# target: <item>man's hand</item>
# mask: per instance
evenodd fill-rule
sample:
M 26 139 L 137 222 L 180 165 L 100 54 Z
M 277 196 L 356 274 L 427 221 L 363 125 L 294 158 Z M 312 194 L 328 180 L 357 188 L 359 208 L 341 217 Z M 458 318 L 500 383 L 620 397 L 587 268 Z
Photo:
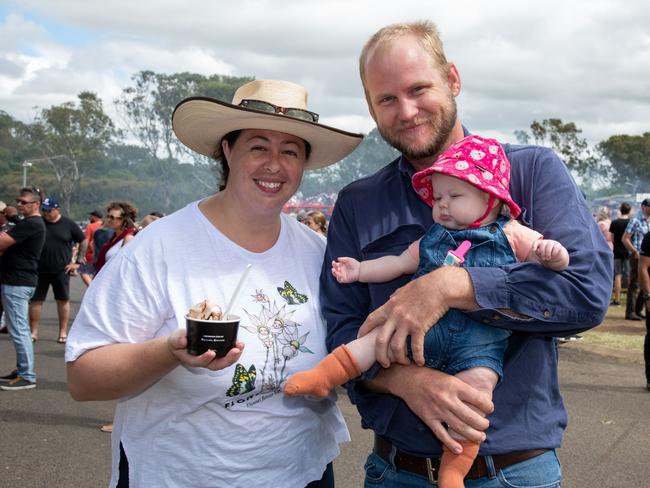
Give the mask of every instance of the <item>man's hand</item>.
M 353 258 L 347 257 L 341 257 L 332 262 L 332 273 L 338 283 L 351 283 L 359 280 L 361 266 L 359 261 Z
M 227 355 L 221 358 L 216 357 L 216 352 L 209 350 L 198 356 L 190 355 L 187 351 L 187 339 L 185 329 L 176 329 L 168 338 L 167 343 L 171 356 L 177 361 L 192 367 L 203 367 L 215 371 L 229 367 L 237 361 L 243 352 L 244 344 L 238 341 L 235 347 L 230 350 Z
M 420 366 L 424 366 L 424 335 L 451 307 L 463 310 L 477 309 L 478 305 L 475 300 L 472 282 L 466 270 L 454 267 L 442 267 L 411 282 L 395 291 L 388 301 L 369 315 L 359 330 L 358 336 L 362 336 L 379 326 L 383 326 L 376 340 L 376 360 L 385 367 L 389 367 L 392 361 L 405 365 L 409 363 L 406 353 L 406 337 L 411 336 L 411 347 L 414 361 Z
M 408 366 L 394 365 L 384 370 L 372 381 L 365 384 L 371 389 L 392 394 L 402 399 L 408 406 L 431 430 L 437 438 L 451 450 L 457 453 L 462 451 L 461 445 L 450 436 L 443 422 L 467 439 L 481 443 L 485 438 L 484 431 L 489 427 L 489 421 L 482 415 L 473 410 L 472 406 L 487 417 L 494 409 L 493 404 L 485 393 L 480 392 L 457 378 L 430 368 L 424 368 L 413 365 Z

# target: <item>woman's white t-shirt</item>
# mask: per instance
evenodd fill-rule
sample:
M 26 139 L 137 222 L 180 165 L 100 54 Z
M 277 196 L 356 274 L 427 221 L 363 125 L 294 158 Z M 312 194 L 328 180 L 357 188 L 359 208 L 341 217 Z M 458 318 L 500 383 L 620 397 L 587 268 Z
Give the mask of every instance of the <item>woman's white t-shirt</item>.
M 128 458 L 130 487 L 254 487 L 258 486 L 301 487 L 321 477 L 326 465 L 339 455 L 338 443 L 350 440 L 334 394 L 322 401 L 284 396 L 281 386 L 290 374 L 313 367 L 325 354 L 325 325 L 320 312 L 318 282 L 325 245 L 323 238 L 288 216 L 282 215 L 280 235 L 275 245 L 264 253 L 252 253 L 234 244 L 216 229 L 198 209 L 198 201 L 146 227 L 105 266 L 88 289 L 67 341 L 65 361 L 71 362 L 90 349 L 113 343 L 134 343 L 169 334 L 177 328 L 185 328 L 184 316 L 192 305 L 207 298 L 225 307 L 247 264 L 253 264 L 231 311 L 241 317 L 238 339 L 246 345 L 238 364 L 217 372 L 181 365 L 145 390 L 118 402 L 113 433 L 113 472 L 111 487 L 117 483 L 120 441 Z

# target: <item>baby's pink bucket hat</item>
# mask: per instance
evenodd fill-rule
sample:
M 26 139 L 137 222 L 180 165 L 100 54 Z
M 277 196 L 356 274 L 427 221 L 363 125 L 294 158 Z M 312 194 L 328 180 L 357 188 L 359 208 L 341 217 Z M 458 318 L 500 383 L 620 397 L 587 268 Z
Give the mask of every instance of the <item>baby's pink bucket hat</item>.
M 512 199 L 509 193 L 510 169 L 510 163 L 498 141 L 474 135 L 471 135 L 457 142 L 446 149 L 430 167 L 414 174 L 412 181 L 413 186 L 417 193 L 428 205 L 432 206 L 432 196 L 431 173 L 437 172 L 456 177 L 469 183 L 505 202 L 509 206 L 511 218 L 516 219 L 521 212 L 520 208 Z

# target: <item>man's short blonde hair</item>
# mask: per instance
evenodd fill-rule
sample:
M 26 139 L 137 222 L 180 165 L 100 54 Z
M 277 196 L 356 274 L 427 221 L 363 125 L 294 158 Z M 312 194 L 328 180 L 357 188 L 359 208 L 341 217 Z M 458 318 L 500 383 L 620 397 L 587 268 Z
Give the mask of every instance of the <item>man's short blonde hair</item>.
M 419 41 L 422 46 L 430 55 L 435 65 L 445 74 L 448 72 L 448 64 L 438 30 L 435 24 L 430 21 L 418 21 L 409 23 L 398 23 L 389 25 L 384 27 L 375 33 L 367 42 L 362 49 L 359 60 L 359 65 L 361 80 L 367 95 L 365 72 L 365 66 L 371 52 L 377 47 L 383 44 L 408 35 L 412 35 Z

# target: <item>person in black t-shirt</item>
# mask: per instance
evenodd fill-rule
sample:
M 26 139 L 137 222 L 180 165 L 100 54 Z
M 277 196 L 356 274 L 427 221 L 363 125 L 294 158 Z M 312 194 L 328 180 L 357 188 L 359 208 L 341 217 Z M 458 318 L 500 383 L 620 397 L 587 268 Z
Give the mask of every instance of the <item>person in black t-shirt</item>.
M 0 389 L 9 391 L 36 388 L 36 380 L 33 345 L 31 340 L 28 316 L 28 303 L 34 292 L 38 279 L 38 263 L 45 240 L 45 226 L 39 212 L 42 197 L 39 188 L 22 188 L 17 199 L 18 209 L 25 218 L 17 222 L 15 226 L 5 232 L 0 233 L 0 252 L 2 259 L 0 266 L 1 295 L 7 326 L 16 350 L 16 369 L 7 375 L 0 377 Z
M 612 299 L 612 305 L 620 305 L 620 299 L 623 277 L 624 275 L 627 281 L 629 277 L 629 252 L 622 242 L 622 238 L 629 221 L 631 206 L 629 203 L 625 202 L 620 205 L 619 212 L 620 214 L 618 218 L 611 222 L 609 229 L 613 236 L 614 270 L 614 287 Z
M 46 239 L 39 263 L 38 270 L 38 284 L 29 306 L 31 335 L 34 341 L 38 339 L 38 329 L 42 307 L 51 284 L 57 305 L 59 325 L 58 343 L 66 343 L 70 311 L 69 292 L 70 273 L 77 268 L 76 263 L 81 264 L 86 253 L 87 241 L 83 232 L 75 222 L 68 218 L 61 215 L 58 200 L 52 196 L 44 200 L 41 208 L 46 228 Z M 77 258 L 73 260 L 73 248 L 74 244 L 79 244 Z
M 645 302 L 647 312 L 645 317 L 646 325 L 646 333 L 644 343 L 644 355 L 646 382 L 646 388 L 650 392 L 650 312 L 650 284 L 650 231 L 644 235 L 644 237 L 639 252 L 639 278 L 641 290 L 641 297 Z

